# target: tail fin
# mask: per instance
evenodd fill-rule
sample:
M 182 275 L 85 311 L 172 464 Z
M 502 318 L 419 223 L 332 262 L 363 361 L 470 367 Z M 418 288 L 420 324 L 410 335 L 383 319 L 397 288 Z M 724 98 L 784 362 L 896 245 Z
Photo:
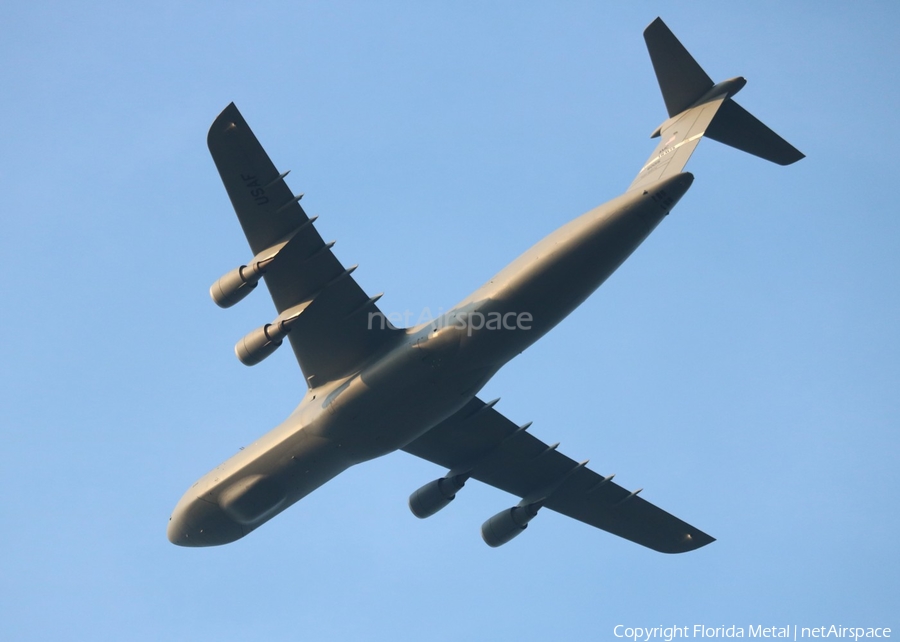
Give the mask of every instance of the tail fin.
M 660 18 L 656 18 L 644 31 L 644 37 L 669 116 L 674 117 L 692 106 L 713 87 L 714 83 Z
M 681 172 L 703 135 L 725 144 L 781 165 L 787 165 L 802 159 L 804 155 L 731 99 L 747 83 L 741 76 L 715 84 L 678 40 L 661 19 L 657 18 L 645 29 L 644 36 L 669 117 L 650 137 L 662 136 L 661 141 L 628 189 L 638 189 Z

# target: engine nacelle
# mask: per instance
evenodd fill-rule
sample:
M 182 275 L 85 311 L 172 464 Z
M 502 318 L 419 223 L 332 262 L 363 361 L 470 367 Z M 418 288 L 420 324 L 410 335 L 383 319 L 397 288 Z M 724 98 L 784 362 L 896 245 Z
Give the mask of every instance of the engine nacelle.
M 520 534 L 527 528 L 527 524 L 537 515 L 540 505 L 534 504 L 523 506 L 516 506 L 500 512 L 489 519 L 482 525 L 481 533 L 485 543 L 492 547 L 498 547 L 508 542 Z
M 292 307 L 285 310 L 271 323 L 260 327 L 248 334 L 235 345 L 235 354 L 244 365 L 251 366 L 259 363 L 270 355 L 282 344 L 283 340 L 293 325 L 314 300 L 314 295 Z
M 241 266 L 225 274 L 210 287 L 210 296 L 219 307 L 226 308 L 231 307 L 246 297 L 258 284 L 264 274 L 255 261 L 249 266 Z
M 285 333 L 280 324 L 267 324 L 251 332 L 241 339 L 235 346 L 235 353 L 238 359 L 245 365 L 250 366 L 258 364 L 273 353 L 282 344 Z
M 421 519 L 429 517 L 444 508 L 455 498 L 457 492 L 462 489 L 468 477 L 467 475 L 456 475 L 456 476 L 437 479 L 423 486 L 409 496 L 409 508 L 414 515 Z

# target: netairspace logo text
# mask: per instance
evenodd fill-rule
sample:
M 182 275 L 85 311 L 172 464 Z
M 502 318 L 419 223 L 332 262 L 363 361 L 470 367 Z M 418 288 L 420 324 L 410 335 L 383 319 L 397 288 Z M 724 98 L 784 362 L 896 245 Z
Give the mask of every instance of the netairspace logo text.
M 829 625 L 817 627 L 801 627 L 797 625 L 777 626 L 752 625 L 744 627 L 735 625 L 714 627 L 699 624 L 680 626 L 632 627 L 620 624 L 614 627 L 613 633 L 616 638 L 622 638 L 638 642 L 672 642 L 677 639 L 694 638 L 773 638 L 786 640 L 815 639 L 824 639 L 831 638 L 857 641 L 867 638 L 891 638 L 891 629 L 883 627 L 847 627 L 839 625 Z

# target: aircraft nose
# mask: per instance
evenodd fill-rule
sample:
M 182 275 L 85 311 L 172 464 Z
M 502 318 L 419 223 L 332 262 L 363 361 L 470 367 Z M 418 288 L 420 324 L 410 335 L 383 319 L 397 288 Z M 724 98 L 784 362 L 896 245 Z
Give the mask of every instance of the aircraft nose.
M 173 544 L 183 546 L 188 546 L 192 545 L 191 535 L 193 528 L 187 522 L 183 513 L 177 510 L 170 516 L 167 531 L 167 538 Z
M 183 497 L 170 517 L 167 529 L 167 536 L 170 542 L 176 545 L 188 547 L 202 547 L 226 544 L 234 541 L 244 536 L 244 529 L 225 514 L 218 505 L 198 498 Z

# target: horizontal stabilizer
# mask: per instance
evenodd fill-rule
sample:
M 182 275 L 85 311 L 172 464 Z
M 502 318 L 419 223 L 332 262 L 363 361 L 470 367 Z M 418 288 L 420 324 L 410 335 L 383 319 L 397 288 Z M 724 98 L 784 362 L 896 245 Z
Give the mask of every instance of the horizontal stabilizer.
M 706 130 L 706 136 L 719 142 L 780 165 L 790 165 L 806 156 L 731 99 L 728 99 L 720 108 L 715 118 Z

